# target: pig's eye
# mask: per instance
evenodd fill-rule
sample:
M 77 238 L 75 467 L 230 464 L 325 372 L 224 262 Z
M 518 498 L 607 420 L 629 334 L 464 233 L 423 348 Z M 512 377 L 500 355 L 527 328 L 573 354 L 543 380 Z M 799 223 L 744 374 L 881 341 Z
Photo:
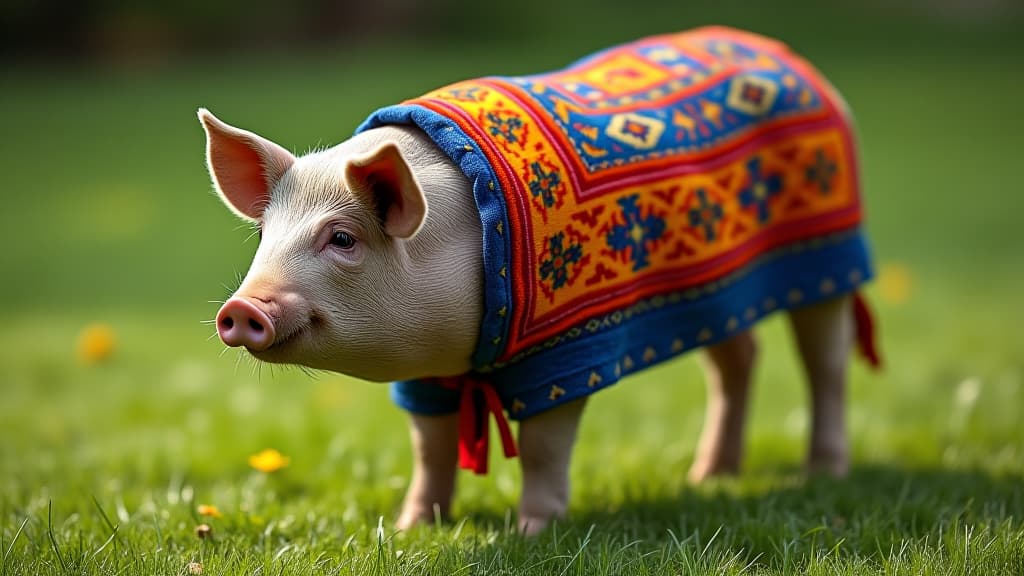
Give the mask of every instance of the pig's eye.
M 350 249 L 355 243 L 355 239 L 349 234 L 343 231 L 335 231 L 332 235 L 329 243 L 342 249 Z

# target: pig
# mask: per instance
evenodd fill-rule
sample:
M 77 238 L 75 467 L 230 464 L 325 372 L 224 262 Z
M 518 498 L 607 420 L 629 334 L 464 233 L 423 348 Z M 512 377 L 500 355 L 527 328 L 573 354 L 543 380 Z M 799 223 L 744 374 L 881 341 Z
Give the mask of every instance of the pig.
M 216 315 L 217 332 L 226 346 L 244 347 L 259 361 L 302 365 L 374 381 L 394 381 L 393 398 L 408 412 L 415 465 L 397 524 L 402 529 L 448 515 L 458 466 L 486 473 L 489 418 L 495 418 L 506 456 L 519 455 L 523 481 L 517 523 L 524 534 L 536 534 L 568 511 L 569 463 L 580 417 L 589 396 L 628 374 L 699 348 L 709 390 L 705 421 L 689 476 L 692 481 L 739 472 L 752 373 L 759 353 L 753 325 L 775 311 L 787 312 L 810 389 L 812 418 L 806 467 L 841 477 L 850 467 L 844 411 L 849 356 L 855 342 L 871 363 L 878 364 L 871 315 L 857 290 L 871 276 L 871 263 L 860 225 L 862 213 L 850 114 L 835 88 L 781 42 L 729 28 L 715 27 L 643 39 L 606 50 L 555 72 L 526 77 L 496 77 L 460 82 L 373 113 L 353 136 L 335 146 L 298 157 L 264 137 L 226 124 L 203 108 L 197 113 L 207 136 L 207 165 L 217 193 L 231 211 L 260 230 L 260 243 L 245 279 Z M 505 415 L 520 421 L 515 443 Z

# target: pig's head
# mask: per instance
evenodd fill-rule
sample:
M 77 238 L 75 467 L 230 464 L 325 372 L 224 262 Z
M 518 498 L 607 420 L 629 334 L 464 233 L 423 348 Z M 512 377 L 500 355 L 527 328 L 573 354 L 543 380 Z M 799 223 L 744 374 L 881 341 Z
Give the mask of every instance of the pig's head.
M 259 229 L 261 241 L 244 281 L 216 315 L 216 328 L 227 346 L 244 346 L 259 360 L 337 371 L 373 381 L 459 374 L 468 370 L 479 330 L 482 301 L 481 229 L 468 180 L 424 135 L 410 128 L 381 128 L 365 132 L 330 149 L 296 157 L 282 147 L 258 135 L 227 125 L 202 108 L 198 114 L 207 136 L 207 163 L 217 192 L 230 210 Z

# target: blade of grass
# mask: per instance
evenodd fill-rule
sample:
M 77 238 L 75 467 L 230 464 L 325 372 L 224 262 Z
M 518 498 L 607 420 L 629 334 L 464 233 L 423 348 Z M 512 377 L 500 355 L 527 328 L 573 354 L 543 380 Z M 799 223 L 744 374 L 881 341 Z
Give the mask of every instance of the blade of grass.
M 89 560 L 91 561 L 107 547 L 110 543 L 114 541 L 117 535 L 117 529 L 115 528 L 114 532 L 110 536 L 100 547 L 91 554 Z
M 596 527 L 596 524 L 591 524 L 577 551 L 569 560 L 558 576 L 564 576 L 569 569 L 584 550 L 590 542 L 593 533 Z
M 7 574 L 7 561 L 13 549 L 29 520 L 28 515 L 26 517 L 15 534 L 10 544 L 4 554 L 2 563 L 3 569 L 3 574 Z
M 64 572 L 67 572 L 67 567 L 55 538 L 52 528 L 52 500 L 50 500 L 48 504 L 48 536 L 53 550 Z
M 116 539 L 117 543 L 127 547 L 133 556 L 136 556 L 135 551 L 130 541 L 125 541 L 118 537 L 119 524 L 115 526 L 99 502 L 95 495 L 93 495 L 92 500 L 103 521 Z

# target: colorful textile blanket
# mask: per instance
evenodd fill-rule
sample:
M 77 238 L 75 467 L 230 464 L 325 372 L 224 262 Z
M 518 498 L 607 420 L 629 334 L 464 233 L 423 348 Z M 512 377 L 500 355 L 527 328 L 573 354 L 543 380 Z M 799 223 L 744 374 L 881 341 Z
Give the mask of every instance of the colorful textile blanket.
M 480 408 L 495 414 L 506 437 L 502 407 L 514 418 L 524 418 L 611 385 L 628 374 L 694 348 L 730 337 L 777 310 L 810 304 L 852 291 L 872 275 L 868 253 L 859 228 L 862 212 L 849 114 L 834 89 L 807 63 L 776 41 L 741 31 L 716 27 L 644 39 L 597 53 L 556 72 L 524 77 L 492 77 L 460 82 L 372 114 L 359 131 L 391 123 L 419 126 L 470 178 L 484 229 L 485 309 L 473 371 L 464 378 L 396 383 L 392 395 L 401 406 L 418 413 L 462 412 L 466 420 L 463 464 L 486 471 L 486 421 L 480 421 Z

